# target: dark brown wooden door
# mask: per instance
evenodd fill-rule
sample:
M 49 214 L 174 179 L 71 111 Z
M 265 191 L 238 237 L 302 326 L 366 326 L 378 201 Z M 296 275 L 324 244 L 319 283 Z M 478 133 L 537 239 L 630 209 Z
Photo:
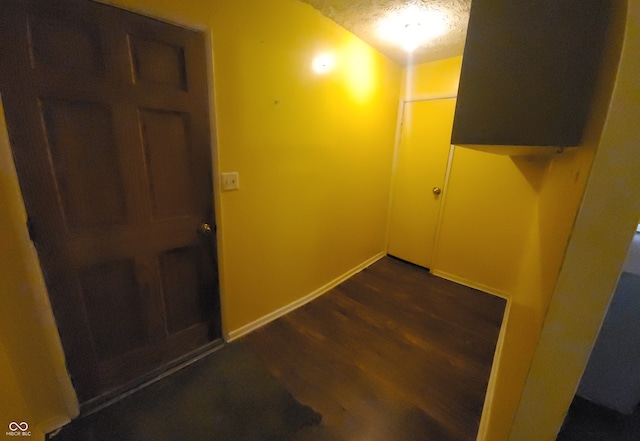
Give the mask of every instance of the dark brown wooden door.
M 208 96 L 204 41 L 201 34 L 104 5 L 82 0 L 40 1 L 1 0 L 0 11 L 0 86 L 13 152 L 32 230 L 72 378 L 81 402 L 106 395 L 208 345 L 221 337 L 215 235 L 198 233 L 201 223 L 213 224 L 213 208 Z

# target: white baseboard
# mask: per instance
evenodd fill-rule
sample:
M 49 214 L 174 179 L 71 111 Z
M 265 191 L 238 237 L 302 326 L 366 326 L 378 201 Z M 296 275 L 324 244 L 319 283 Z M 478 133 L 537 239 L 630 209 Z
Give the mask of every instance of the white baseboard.
M 508 300 L 511 298 L 511 295 L 506 292 L 502 291 L 480 283 L 478 283 L 435 269 L 431 270 L 431 272 L 434 275 L 451 281 L 465 286 L 485 292 Z
M 475 289 L 503 298 L 507 301 L 497 342 L 489 379 L 476 441 L 489 441 L 487 438 L 489 421 L 491 417 L 496 383 L 500 367 L 500 362 L 511 305 L 511 295 L 503 291 L 444 272 L 436 270 L 431 270 L 432 274 L 463 285 Z
M 475 289 L 503 298 L 507 301 L 499 334 L 494 355 L 484 403 L 476 441 L 487 441 L 488 426 L 492 411 L 496 383 L 500 367 L 500 362 L 511 305 L 511 295 L 505 292 L 480 283 L 475 282 L 441 271 L 433 270 L 432 274 L 463 285 Z
M 507 300 L 502 323 L 497 342 L 493 360 L 484 403 L 477 436 L 476 441 L 491 441 L 487 439 L 489 422 L 491 418 L 493 404 L 497 379 L 500 371 L 500 363 L 505 336 L 508 323 L 508 319 L 511 306 L 511 302 Z
M 228 333 L 226 341 L 230 342 L 239 338 L 271 322 L 304 305 L 315 299 L 362 270 L 384 257 L 387 252 L 380 252 L 333 280 L 307 295 L 254 321 L 243 326 Z
M 478 283 L 444 272 L 436 270 L 431 270 L 432 274 L 463 285 L 472 288 L 503 298 L 507 301 L 497 342 L 489 379 L 476 441 L 487 441 L 489 421 L 491 417 L 496 383 L 500 367 L 500 362 L 511 305 L 511 295 L 503 291 L 495 289 L 484 284 Z

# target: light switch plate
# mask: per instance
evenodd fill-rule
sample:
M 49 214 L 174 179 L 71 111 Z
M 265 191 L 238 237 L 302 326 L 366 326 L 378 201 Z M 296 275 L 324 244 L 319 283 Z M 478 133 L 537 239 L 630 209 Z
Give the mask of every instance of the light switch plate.
M 239 190 L 239 177 L 238 172 L 228 172 L 226 173 L 221 173 L 222 189 L 224 191 Z

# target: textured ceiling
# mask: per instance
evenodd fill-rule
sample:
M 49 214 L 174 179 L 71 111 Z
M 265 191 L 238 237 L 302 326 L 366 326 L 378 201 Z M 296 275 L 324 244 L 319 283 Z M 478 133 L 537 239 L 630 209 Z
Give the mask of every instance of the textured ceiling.
M 319 0 L 300 0 L 310 5 L 324 15 L 363 40 L 392 59 L 402 64 L 419 63 L 446 58 L 462 54 L 465 40 L 471 0 Z M 408 5 L 414 5 L 446 13 L 447 17 L 446 23 L 447 31 L 430 42 L 415 49 L 410 57 L 403 49 L 379 38 L 377 30 L 380 20 L 389 15 L 396 13 Z

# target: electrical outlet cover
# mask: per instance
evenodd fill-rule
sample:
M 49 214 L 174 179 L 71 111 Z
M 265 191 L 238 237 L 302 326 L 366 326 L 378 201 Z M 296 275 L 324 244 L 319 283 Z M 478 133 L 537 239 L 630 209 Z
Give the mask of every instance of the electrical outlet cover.
M 238 172 L 227 172 L 221 174 L 222 188 L 223 191 L 238 190 L 239 188 L 239 179 Z

